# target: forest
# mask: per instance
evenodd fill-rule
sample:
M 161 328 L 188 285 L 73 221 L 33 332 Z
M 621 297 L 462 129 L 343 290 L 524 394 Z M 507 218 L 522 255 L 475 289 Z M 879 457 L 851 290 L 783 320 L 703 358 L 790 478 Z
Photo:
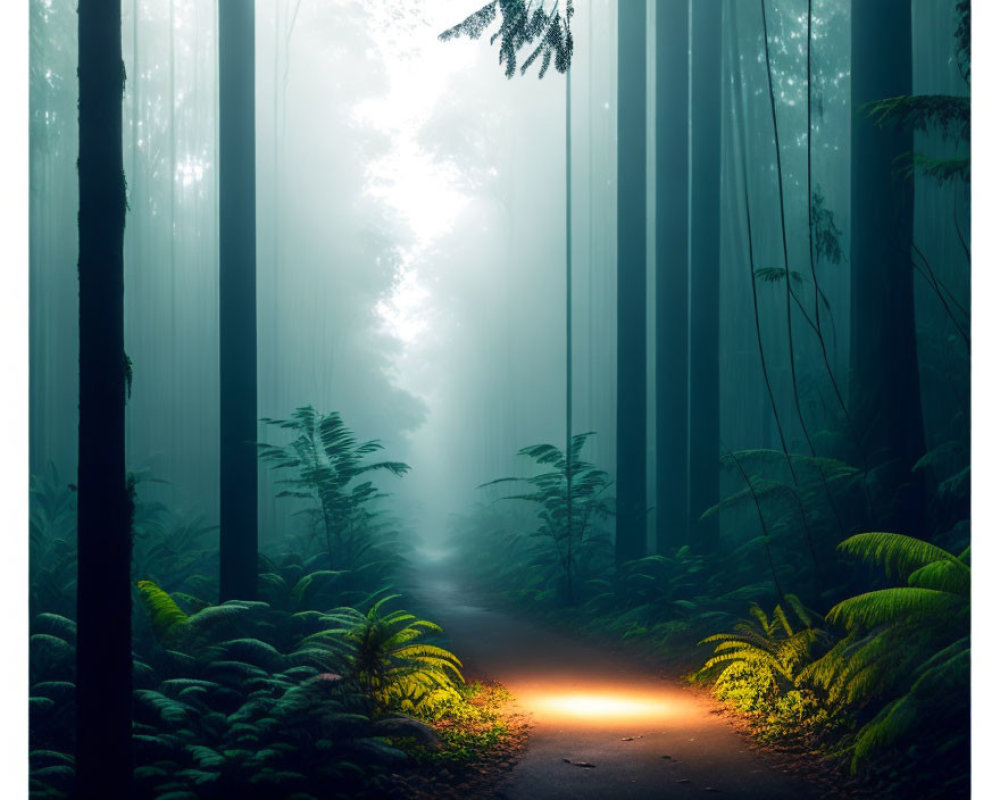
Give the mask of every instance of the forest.
M 744 799 L 985 797 L 979 757 L 973 776 L 971 505 L 972 398 L 971 0 L 28 0 L 27 14 L 27 195 L 27 523 L 27 670 L 15 700 L 28 708 L 11 797 L 194 800 L 675 798 L 708 793 Z

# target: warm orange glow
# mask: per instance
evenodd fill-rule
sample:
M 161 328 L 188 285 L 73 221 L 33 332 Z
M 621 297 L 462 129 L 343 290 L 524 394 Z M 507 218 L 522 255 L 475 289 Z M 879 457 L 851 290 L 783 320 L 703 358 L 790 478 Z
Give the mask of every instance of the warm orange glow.
M 598 681 L 583 683 L 556 678 L 547 680 L 512 681 L 511 686 L 520 706 L 539 722 L 575 727 L 616 729 L 622 726 L 654 726 L 658 729 L 676 726 L 701 713 L 692 707 L 691 698 L 672 687 L 660 685 L 639 685 L 618 681 Z
M 574 693 L 540 698 L 536 701 L 539 710 L 547 710 L 564 715 L 582 718 L 608 717 L 619 718 L 630 718 L 639 717 L 646 718 L 663 716 L 669 713 L 669 706 L 662 698 L 646 695 Z

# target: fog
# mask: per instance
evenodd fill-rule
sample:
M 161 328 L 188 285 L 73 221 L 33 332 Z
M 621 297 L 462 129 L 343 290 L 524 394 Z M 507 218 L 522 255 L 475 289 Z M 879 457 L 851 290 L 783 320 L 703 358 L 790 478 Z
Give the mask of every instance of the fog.
M 566 76 L 553 70 L 539 81 L 536 68 L 508 80 L 487 40 L 440 41 L 437 35 L 473 11 L 467 0 L 441 2 L 262 0 L 256 5 L 258 416 L 281 419 L 302 405 L 338 412 L 361 439 L 381 439 L 387 457 L 412 465 L 409 476 L 379 478 L 412 542 L 440 548 L 454 517 L 503 494 L 478 485 L 503 476 L 531 473 L 517 449 L 534 443 L 565 444 L 566 177 L 571 169 L 573 432 L 593 432 L 584 456 L 614 476 L 616 459 L 616 3 L 606 0 L 577 3 L 571 86 L 572 153 L 566 158 Z M 850 347 L 850 219 L 849 8 L 840 0 L 816 2 L 812 185 L 837 232 L 841 258 L 818 259 L 822 323 L 827 329 L 829 369 L 802 314 L 786 321 L 782 284 L 758 282 L 760 334 L 777 407 L 778 429 L 761 370 L 750 289 L 743 193 L 749 197 L 757 270 L 783 268 L 782 213 L 790 268 L 803 274 L 809 261 L 803 91 L 804 21 L 799 4 L 778 2 L 770 18 L 786 211 L 780 205 L 759 11 L 753 3 L 724 2 L 718 367 L 720 451 L 777 446 L 783 432 L 792 450 L 805 448 L 800 418 L 815 432 L 838 414 L 829 376 L 846 385 Z M 126 230 L 126 348 L 135 370 L 128 412 L 128 462 L 144 478 L 139 495 L 212 523 L 218 515 L 217 21 L 214 4 L 124 0 L 125 160 L 129 206 Z M 75 471 L 75 220 L 74 8 L 70 0 L 40 0 L 32 4 L 31 470 L 40 474 L 50 462 L 67 483 Z M 915 8 L 916 83 L 947 91 L 948 43 L 930 33 L 949 22 L 946 2 Z M 949 228 L 952 209 L 928 181 L 917 180 L 917 226 L 930 263 L 947 265 L 959 251 Z M 294 503 L 275 499 L 277 475 L 260 467 L 261 539 L 274 542 L 295 529 Z M 656 525 L 655 486 L 676 476 L 656 473 L 654 380 L 647 381 L 649 532 Z M 949 324 L 930 288 L 917 281 L 922 330 L 939 332 Z M 647 321 L 655 324 L 655 225 L 648 225 Z M 647 218 L 655 222 L 655 150 L 647 147 Z M 649 47 L 647 97 L 670 108 L 671 98 L 655 87 L 656 48 Z M 791 362 L 805 408 L 793 408 Z M 947 404 L 930 399 L 928 414 L 947 415 Z M 278 432 L 261 423 L 258 438 L 270 442 Z M 722 496 L 741 481 L 724 473 Z M 655 365 L 656 343 L 650 332 L 647 360 Z M 655 142 L 655 116 L 649 114 L 647 142 Z M 923 349 L 937 348 L 937 333 L 921 340 Z

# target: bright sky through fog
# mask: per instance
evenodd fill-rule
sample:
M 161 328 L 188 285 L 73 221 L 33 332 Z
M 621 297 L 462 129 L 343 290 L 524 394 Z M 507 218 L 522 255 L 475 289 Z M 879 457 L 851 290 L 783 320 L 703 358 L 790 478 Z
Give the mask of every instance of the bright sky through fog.
M 388 87 L 386 94 L 368 99 L 354 108 L 357 119 L 387 135 L 391 144 L 387 155 L 368 164 L 369 192 L 399 213 L 411 229 L 414 243 L 400 251 L 401 265 L 392 293 L 379 304 L 377 311 L 393 333 L 404 342 L 412 342 L 428 327 L 430 293 L 420 278 L 420 258 L 437 239 L 448 232 L 469 198 L 456 188 L 456 168 L 438 163 L 419 144 L 420 131 L 444 92 L 451 76 L 474 62 L 474 44 L 465 41 L 441 42 L 437 35 L 475 10 L 468 0 L 456 0 L 403 4 L 395 0 L 372 2 L 373 37 L 386 72 Z

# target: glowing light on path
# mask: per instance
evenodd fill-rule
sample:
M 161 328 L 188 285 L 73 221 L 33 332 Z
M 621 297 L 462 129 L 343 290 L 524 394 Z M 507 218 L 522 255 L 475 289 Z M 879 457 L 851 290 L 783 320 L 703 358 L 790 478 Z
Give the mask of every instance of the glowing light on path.
M 663 699 L 653 696 L 629 696 L 618 694 L 600 694 L 577 693 L 540 698 L 538 702 L 541 709 L 581 718 L 609 717 L 622 718 L 626 717 L 631 718 L 640 717 L 644 718 L 661 717 L 670 713 L 670 707 Z
M 678 694 L 675 690 L 666 690 L 657 686 L 639 687 L 618 682 L 568 685 L 559 681 L 525 684 L 515 680 L 511 682 L 511 688 L 520 706 L 538 721 L 565 726 L 592 728 L 643 725 L 660 727 L 682 725 L 698 714 L 688 698 Z

